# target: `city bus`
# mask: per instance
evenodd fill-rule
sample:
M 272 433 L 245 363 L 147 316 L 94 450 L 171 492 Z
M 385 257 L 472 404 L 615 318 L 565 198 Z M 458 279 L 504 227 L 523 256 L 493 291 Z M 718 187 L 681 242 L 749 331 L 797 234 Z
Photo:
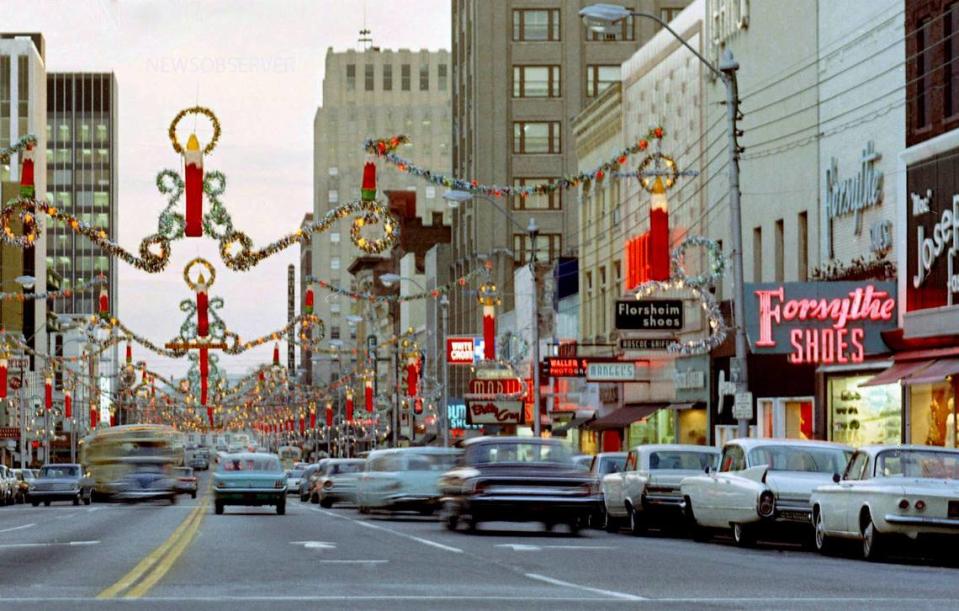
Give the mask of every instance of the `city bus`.
M 100 429 L 83 439 L 80 448 L 80 461 L 94 484 L 94 495 L 99 498 L 108 497 L 115 493 L 115 484 L 131 473 L 140 465 L 154 465 L 164 468 L 176 465 L 182 465 L 184 460 L 184 447 L 183 438 L 173 427 L 151 424 L 133 424 Z

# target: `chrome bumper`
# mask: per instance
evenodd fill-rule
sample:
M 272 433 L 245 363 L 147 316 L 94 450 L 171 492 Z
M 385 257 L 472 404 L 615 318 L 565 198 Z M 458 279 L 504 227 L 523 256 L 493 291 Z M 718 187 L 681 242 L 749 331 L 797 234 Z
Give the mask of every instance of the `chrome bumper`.
M 919 516 L 907 516 L 888 514 L 883 517 L 887 523 L 899 526 L 912 526 L 927 527 L 950 528 L 959 529 L 959 519 L 953 518 L 938 518 Z

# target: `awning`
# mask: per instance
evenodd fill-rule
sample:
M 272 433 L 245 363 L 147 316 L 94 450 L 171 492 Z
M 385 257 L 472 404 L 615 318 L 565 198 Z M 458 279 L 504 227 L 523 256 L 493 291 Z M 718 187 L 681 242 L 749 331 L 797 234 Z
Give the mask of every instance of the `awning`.
M 933 362 L 929 360 L 921 360 L 919 361 L 913 361 L 897 362 L 885 370 L 863 383 L 859 384 L 860 387 L 867 386 L 876 386 L 892 384 L 898 384 L 901 379 L 905 378 L 911 374 L 925 368 Z
M 959 374 L 959 358 L 950 358 L 948 359 L 940 359 L 935 361 L 926 367 L 917 370 L 902 379 L 904 384 L 926 384 L 940 382 L 944 381 L 947 376 Z
M 669 407 L 669 404 L 661 403 L 651 404 L 629 405 L 616 410 L 604 417 L 594 420 L 587 425 L 587 428 L 600 431 L 614 429 L 621 429 L 628 426 L 632 423 L 642 419 L 661 409 Z
M 554 425 L 551 432 L 553 436 L 564 436 L 570 430 L 578 428 L 578 427 L 595 419 L 595 410 L 584 410 L 575 412 L 574 416 L 571 420 L 558 424 Z

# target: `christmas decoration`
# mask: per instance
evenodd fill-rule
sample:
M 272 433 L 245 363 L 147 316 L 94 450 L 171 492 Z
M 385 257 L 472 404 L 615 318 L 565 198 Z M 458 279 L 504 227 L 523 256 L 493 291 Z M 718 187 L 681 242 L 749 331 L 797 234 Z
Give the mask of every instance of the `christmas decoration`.
M 50 411 L 53 406 L 53 396 L 52 375 L 49 371 L 44 378 L 44 403 L 46 411 Z
M 35 196 L 35 180 L 34 176 L 35 154 L 34 149 L 35 143 L 31 142 L 27 142 L 22 152 L 22 160 L 20 176 L 20 196 L 31 198 Z
M 352 388 L 346 388 L 346 420 L 348 423 L 352 423 L 354 419 L 354 410 L 353 393 Z
M 13 145 L 6 147 L 0 147 L 0 163 L 6 164 L 10 162 L 11 155 L 23 153 L 29 147 L 37 146 L 37 138 L 33 135 L 25 135 L 18 140 L 18 142 Z
M 721 280 L 725 269 L 725 260 L 718 241 L 699 236 L 692 236 L 684 239 L 672 252 L 671 263 L 673 276 L 683 281 L 689 286 L 706 287 L 713 286 Z M 690 246 L 703 248 L 708 255 L 708 270 L 702 274 L 693 276 L 688 276 L 685 271 L 685 251 Z
M 372 161 L 367 161 L 364 165 L 362 178 L 361 197 L 362 201 L 371 202 L 376 199 L 377 186 L 376 185 L 376 164 Z
M 486 282 L 480 286 L 477 292 L 477 300 L 483 309 L 484 360 L 494 360 L 496 357 L 496 347 L 495 336 L 496 332 L 495 313 L 495 307 L 501 303 L 498 290 L 495 284 L 491 282 Z
M 314 312 L 314 292 L 312 288 L 308 286 L 306 289 L 304 299 L 304 308 L 303 310 L 305 314 L 312 315 Z
M 8 381 L 8 355 L 4 352 L 0 358 L 0 399 L 4 399 L 7 397 Z
M 421 300 L 429 298 L 438 299 L 444 295 L 449 295 L 456 287 L 464 287 L 475 277 L 489 274 L 488 270 L 482 266 L 447 284 L 428 291 L 404 295 L 378 295 L 372 292 L 359 292 L 341 288 L 332 284 L 328 281 L 312 276 L 307 276 L 307 282 L 316 284 L 321 288 L 356 301 L 383 303 L 391 302 L 402 303 Z

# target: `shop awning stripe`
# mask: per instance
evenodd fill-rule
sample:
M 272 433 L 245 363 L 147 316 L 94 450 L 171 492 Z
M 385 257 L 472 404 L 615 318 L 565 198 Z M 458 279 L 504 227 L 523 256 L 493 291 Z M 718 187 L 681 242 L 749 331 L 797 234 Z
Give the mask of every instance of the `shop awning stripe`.
M 947 376 L 951 376 L 959 374 L 959 359 L 954 358 L 950 359 L 941 359 L 937 360 L 927 367 L 916 371 L 903 378 L 903 383 L 908 385 L 919 384 L 927 384 L 941 382 L 945 380 Z
M 931 365 L 935 361 L 929 360 L 920 360 L 916 361 L 896 362 L 884 371 L 871 378 L 865 382 L 859 384 L 860 387 L 867 386 L 876 386 L 892 384 L 898 384 L 902 379 Z

